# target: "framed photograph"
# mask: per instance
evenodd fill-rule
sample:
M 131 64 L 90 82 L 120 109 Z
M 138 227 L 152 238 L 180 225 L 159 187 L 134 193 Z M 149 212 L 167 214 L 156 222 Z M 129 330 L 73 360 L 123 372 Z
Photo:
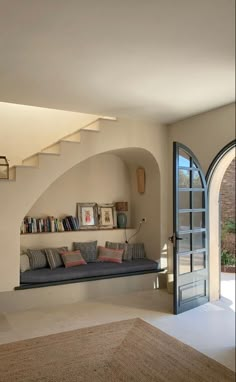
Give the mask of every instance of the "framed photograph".
M 97 228 L 98 224 L 98 214 L 97 203 L 77 203 L 77 216 L 79 220 L 79 228 L 82 229 L 92 229 Z
M 111 228 L 111 229 L 116 226 L 115 212 L 115 208 L 114 204 L 101 204 L 99 205 L 98 206 L 98 211 L 99 223 L 99 227 L 102 228 L 106 229 Z

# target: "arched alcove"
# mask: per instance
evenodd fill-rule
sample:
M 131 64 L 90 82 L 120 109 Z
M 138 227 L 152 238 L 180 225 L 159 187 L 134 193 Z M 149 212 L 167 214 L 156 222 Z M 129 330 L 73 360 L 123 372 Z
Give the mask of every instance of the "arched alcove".
M 27 215 L 35 217 L 41 217 L 50 216 L 61 217 L 67 215 L 76 215 L 76 203 L 81 202 L 112 203 L 118 201 L 128 201 L 129 208 L 128 213 L 128 227 L 136 229 L 141 218 L 145 217 L 148 221 L 142 227 L 135 239 L 144 241 L 148 256 L 153 259 L 159 259 L 161 254 L 160 231 L 160 221 L 161 217 L 160 206 L 160 174 L 158 165 L 155 159 L 151 153 L 144 149 L 138 148 L 126 148 L 124 149 L 114 150 L 93 156 L 77 164 L 67 171 L 52 183 L 42 194 L 27 213 Z M 140 166 L 144 167 L 146 176 L 145 193 L 139 194 L 137 188 L 136 169 Z M 21 238 L 21 246 L 25 249 L 28 241 L 32 246 L 32 239 L 26 239 L 23 235 Z M 55 241 L 55 246 L 62 243 L 60 235 L 55 234 L 53 237 Z M 128 239 L 134 233 L 127 231 L 126 236 L 123 236 L 123 240 Z M 96 238 L 96 233 L 91 233 L 91 239 Z M 109 240 L 110 233 L 106 232 L 107 240 Z M 37 237 L 37 244 L 40 239 Z

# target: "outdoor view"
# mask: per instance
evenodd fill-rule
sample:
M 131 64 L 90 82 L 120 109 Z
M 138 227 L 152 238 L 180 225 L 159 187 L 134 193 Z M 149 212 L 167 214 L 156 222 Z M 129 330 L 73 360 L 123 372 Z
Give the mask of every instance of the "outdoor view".
M 235 205 L 235 187 L 236 179 L 235 181 L 236 160 L 234 159 L 231 163 L 227 169 L 222 182 L 220 193 L 221 219 L 221 272 L 227 272 L 234 273 L 235 269 L 236 241 L 235 242 L 236 234 L 236 228 Z

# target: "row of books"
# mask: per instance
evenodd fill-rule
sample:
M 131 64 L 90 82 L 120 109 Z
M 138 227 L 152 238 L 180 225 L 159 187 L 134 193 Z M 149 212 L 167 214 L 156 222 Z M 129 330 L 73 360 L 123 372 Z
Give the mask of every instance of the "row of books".
M 67 217 L 61 219 L 53 217 L 54 216 L 49 216 L 45 218 L 36 218 L 28 216 L 26 216 L 22 222 L 20 230 L 20 234 L 31 233 L 54 232 L 75 231 L 79 230 L 79 220 L 77 217 L 69 216 L 65 216 Z

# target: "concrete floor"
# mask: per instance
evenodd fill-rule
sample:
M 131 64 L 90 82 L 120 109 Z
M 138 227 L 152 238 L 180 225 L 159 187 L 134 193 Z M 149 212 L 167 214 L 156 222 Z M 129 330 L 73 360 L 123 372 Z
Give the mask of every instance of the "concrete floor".
M 235 371 L 235 275 L 223 273 L 221 287 L 222 300 L 207 304 L 176 316 L 172 315 L 172 295 L 168 294 L 166 290 L 154 290 L 129 293 L 125 295 L 106 298 L 58 306 L 50 308 L 43 308 L 19 312 L 0 314 L 0 344 L 70 330 L 97 325 L 104 323 L 139 317 L 169 334 L 219 362 L 229 368 Z

